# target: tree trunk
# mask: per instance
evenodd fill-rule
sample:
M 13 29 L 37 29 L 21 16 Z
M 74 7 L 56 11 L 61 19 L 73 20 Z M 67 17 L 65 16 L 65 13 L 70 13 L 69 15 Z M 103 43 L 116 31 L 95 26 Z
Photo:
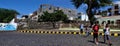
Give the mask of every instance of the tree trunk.
M 86 12 L 88 16 L 89 22 L 90 20 L 90 23 L 92 26 L 95 21 L 94 14 L 93 15 L 91 4 L 92 6 L 92 1 L 90 0 L 89 1 L 88 5 L 87 3 L 88 7 L 87 12 Z
M 89 20 L 91 25 L 93 25 L 94 21 L 94 15 L 93 15 L 91 10 L 89 9 L 87 10 L 88 18 Z

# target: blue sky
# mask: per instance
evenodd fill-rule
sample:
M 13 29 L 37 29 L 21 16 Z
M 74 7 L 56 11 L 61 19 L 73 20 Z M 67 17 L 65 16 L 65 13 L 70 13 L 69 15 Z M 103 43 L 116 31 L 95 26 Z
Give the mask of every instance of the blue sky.
M 70 1 L 71 0 L 0 0 L 0 8 L 4 8 L 17 10 L 21 15 L 20 16 L 25 14 L 29 14 L 33 12 L 38 9 L 41 4 L 51 4 L 52 5 L 61 7 L 66 8 L 75 9 L 75 7 L 74 7 Z M 78 9 L 75 10 L 78 10 L 78 12 L 82 12 L 85 13 L 86 8 L 87 10 L 86 5 L 81 5 L 83 6 Z M 113 0 L 115 1 L 117 0 Z M 104 9 L 106 9 L 105 7 Z

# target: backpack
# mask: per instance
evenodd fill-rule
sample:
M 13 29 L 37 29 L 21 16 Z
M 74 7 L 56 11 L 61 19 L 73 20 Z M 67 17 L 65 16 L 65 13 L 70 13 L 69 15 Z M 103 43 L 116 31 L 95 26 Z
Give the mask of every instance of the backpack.
M 99 27 L 98 25 L 94 25 L 93 29 L 96 33 L 97 31 L 98 33 Z

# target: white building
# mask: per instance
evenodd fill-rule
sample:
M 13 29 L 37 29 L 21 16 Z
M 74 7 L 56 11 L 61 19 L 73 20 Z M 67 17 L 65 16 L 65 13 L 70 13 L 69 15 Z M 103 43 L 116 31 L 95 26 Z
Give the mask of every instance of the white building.
M 111 21 L 109 22 L 114 22 L 114 25 L 116 25 L 120 24 L 120 1 L 116 1 L 118 2 L 115 2 L 113 6 L 111 6 L 113 7 L 107 10 L 111 12 L 111 16 L 104 16 L 104 17 L 101 15 L 95 15 L 95 16 L 99 22 L 99 24 L 102 24 L 104 20 L 104 22 L 106 22 Z
M 106 17 L 100 17 L 97 19 L 99 22 L 99 24 L 103 24 L 101 23 L 106 22 L 107 24 L 108 21 L 112 22 L 113 21 L 115 26 L 116 25 L 117 25 L 120 20 L 120 16 L 108 16 Z
M 86 14 L 82 14 L 81 16 L 81 20 L 84 21 L 90 21 L 88 19 L 88 15 Z

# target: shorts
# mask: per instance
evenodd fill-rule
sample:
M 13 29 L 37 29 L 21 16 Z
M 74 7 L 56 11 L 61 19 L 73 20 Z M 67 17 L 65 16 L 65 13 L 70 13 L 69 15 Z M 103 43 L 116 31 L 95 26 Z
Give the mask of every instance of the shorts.
M 98 38 L 98 33 L 93 33 L 93 37 L 96 38 Z
M 105 39 L 110 40 L 110 36 L 109 35 L 105 35 Z

